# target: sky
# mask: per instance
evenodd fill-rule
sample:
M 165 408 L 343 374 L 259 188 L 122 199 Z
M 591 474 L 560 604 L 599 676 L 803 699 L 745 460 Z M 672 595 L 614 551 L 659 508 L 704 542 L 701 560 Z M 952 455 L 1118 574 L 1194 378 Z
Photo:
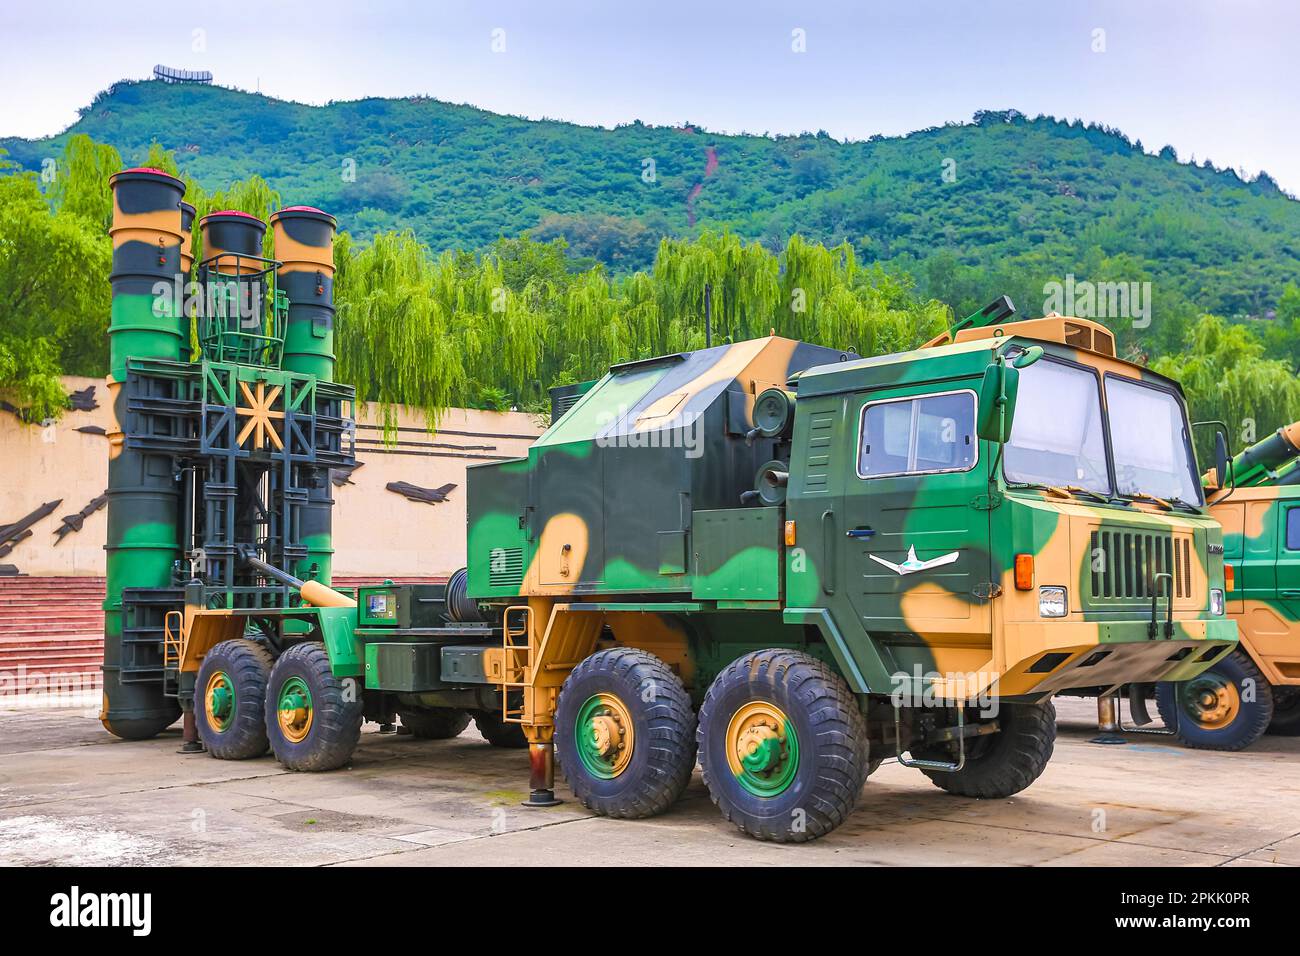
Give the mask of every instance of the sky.
M 2 1 L 0 27 L 0 136 L 40 137 L 64 130 L 96 93 L 119 79 L 148 77 L 155 63 L 213 72 L 215 82 L 307 104 L 381 96 L 425 95 L 509 114 L 608 126 L 634 121 L 673 126 L 687 121 L 717 132 L 788 133 L 824 130 L 840 140 L 900 134 L 950 121 L 967 121 L 978 109 L 1007 109 L 1094 121 L 1122 130 L 1152 152 L 1169 143 L 1179 155 L 1254 174 L 1263 168 L 1292 194 L 1300 195 L 1300 92 L 1295 70 L 1300 4 L 1292 0 L 1075 0 L 926 0 L 803 2 L 672 0 L 413 2 L 409 0 L 228 0 L 151 6 L 91 0 Z

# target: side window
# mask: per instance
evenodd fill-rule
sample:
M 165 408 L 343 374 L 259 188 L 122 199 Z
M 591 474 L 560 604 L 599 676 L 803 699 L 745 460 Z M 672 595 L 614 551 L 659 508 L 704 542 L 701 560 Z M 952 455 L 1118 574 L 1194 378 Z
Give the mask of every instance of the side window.
M 1287 509 L 1286 532 L 1286 549 L 1291 550 L 1300 550 L 1300 507 Z
M 863 408 L 858 473 L 862 478 L 969 470 L 975 463 L 978 448 L 974 431 L 975 399 L 972 392 L 958 392 L 939 395 L 886 401 L 867 405 Z

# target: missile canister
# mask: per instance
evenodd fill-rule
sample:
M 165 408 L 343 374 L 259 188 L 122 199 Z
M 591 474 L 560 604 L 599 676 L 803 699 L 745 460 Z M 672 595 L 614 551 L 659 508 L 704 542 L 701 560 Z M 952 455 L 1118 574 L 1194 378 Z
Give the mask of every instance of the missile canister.
M 178 494 L 170 457 L 129 447 L 126 387 L 128 359 L 180 360 L 188 346 L 188 337 L 182 337 L 182 198 L 185 190 L 181 181 L 157 169 L 137 168 L 121 172 L 110 178 L 113 197 L 110 345 L 110 371 L 107 382 L 115 418 L 108 436 L 109 454 L 103 710 L 99 716 L 107 729 L 121 738 L 136 739 L 151 737 L 179 717 L 177 701 L 164 697 L 159 682 L 130 680 L 131 674 L 161 663 L 159 647 L 133 643 L 123 607 L 124 588 L 165 588 L 171 586 L 173 566 L 180 556 L 177 529 Z
M 275 212 L 270 218 L 278 267 L 276 287 L 288 297 L 288 311 L 282 367 L 287 371 L 314 375 L 319 382 L 334 381 L 333 239 L 336 222 L 333 216 L 311 206 L 292 206 Z M 307 552 L 296 570 L 301 577 L 312 577 L 328 585 L 332 571 L 332 486 L 327 469 L 314 469 L 307 480 L 307 499 L 300 511 L 300 535 Z
M 276 211 L 271 217 L 276 258 L 280 263 L 277 273 L 277 288 L 288 296 L 289 305 L 285 339 L 283 367 L 290 371 L 312 374 L 320 381 L 334 382 L 333 238 L 336 223 L 335 218 L 313 207 L 295 206 Z
M 224 316 L 224 330 L 233 332 L 242 331 L 262 335 L 266 290 L 262 282 L 253 278 L 267 268 L 262 256 L 266 224 L 255 216 L 238 210 L 223 210 L 206 215 L 199 220 L 203 260 L 208 270 L 206 281 L 209 315 Z M 245 362 L 250 360 L 250 353 L 225 357 Z M 232 277 L 223 282 L 221 276 Z

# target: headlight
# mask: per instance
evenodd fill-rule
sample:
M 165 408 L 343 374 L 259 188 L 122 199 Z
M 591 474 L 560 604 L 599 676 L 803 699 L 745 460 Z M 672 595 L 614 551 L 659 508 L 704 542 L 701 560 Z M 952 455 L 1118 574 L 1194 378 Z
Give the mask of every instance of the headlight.
M 1210 591 L 1210 611 L 1212 615 L 1220 616 L 1224 614 L 1225 610 L 1225 597 L 1223 589 L 1213 588 Z
M 1066 616 L 1068 609 L 1066 589 L 1063 587 L 1045 586 L 1039 588 L 1039 599 L 1040 617 L 1057 618 Z

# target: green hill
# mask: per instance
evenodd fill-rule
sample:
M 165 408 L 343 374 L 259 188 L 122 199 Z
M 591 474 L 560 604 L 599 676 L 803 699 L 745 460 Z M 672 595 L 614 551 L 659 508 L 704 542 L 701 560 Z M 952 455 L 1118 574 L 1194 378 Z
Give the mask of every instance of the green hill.
M 1072 274 L 1082 280 L 1151 281 L 1156 297 L 1175 295 L 1200 310 L 1239 316 L 1262 315 L 1273 307 L 1300 264 L 1300 205 L 1265 176 L 1245 183 L 1233 172 L 1179 162 L 1168 148 L 1152 156 L 1117 131 L 1009 111 L 977 113 L 974 122 L 845 144 L 822 134 L 793 137 L 727 136 L 696 129 L 628 125 L 611 130 L 505 116 L 425 98 L 360 100 L 312 107 L 219 87 L 174 85 L 125 81 L 99 96 L 68 131 L 44 140 L 0 140 L 13 159 L 31 170 L 60 153 L 67 136 L 79 132 L 116 147 L 128 162 L 142 159 L 153 139 L 174 152 L 181 168 L 211 189 L 258 172 L 290 202 L 315 204 L 339 214 L 342 226 L 361 240 L 387 229 L 409 227 L 432 248 L 482 249 L 503 235 L 565 236 L 574 255 L 601 260 L 619 272 L 650 265 L 661 235 L 688 236 L 703 228 L 726 228 L 776 249 L 794 232 L 828 244 L 849 240 L 863 261 L 879 260 L 915 275 L 921 292 L 946 300 L 959 312 L 1008 290 L 1031 312 L 1041 309 L 1044 283 Z

